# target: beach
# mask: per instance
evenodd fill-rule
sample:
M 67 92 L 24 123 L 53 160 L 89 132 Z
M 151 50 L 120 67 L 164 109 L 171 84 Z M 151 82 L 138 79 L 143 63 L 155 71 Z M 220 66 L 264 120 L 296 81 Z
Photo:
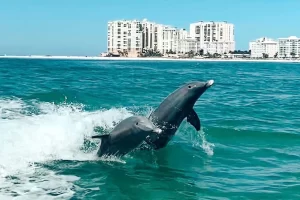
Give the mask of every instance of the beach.
M 300 63 L 300 59 L 296 60 L 290 59 L 240 59 L 236 58 L 232 59 L 215 59 L 201 58 L 203 59 L 197 58 L 182 58 L 158 57 L 111 57 L 89 56 L 45 56 L 41 55 L 41 56 L 37 55 L 27 56 L 21 56 L 8 55 L 4 56 L 0 56 L 0 59 L 10 59 L 8 58 L 17 59 L 53 59 L 74 60 L 109 60 L 130 61 L 180 61 L 185 62 L 183 61 L 204 62 L 269 62 L 290 63 Z

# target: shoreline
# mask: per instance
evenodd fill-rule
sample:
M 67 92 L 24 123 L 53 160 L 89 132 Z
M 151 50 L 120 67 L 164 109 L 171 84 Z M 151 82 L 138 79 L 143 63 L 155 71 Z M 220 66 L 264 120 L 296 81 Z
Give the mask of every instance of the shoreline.
M 0 56 L 0 59 L 51 59 L 72 60 L 97 60 L 102 61 L 100 60 L 125 61 L 184 61 L 205 62 L 273 62 L 294 63 L 300 63 L 300 59 L 296 60 L 274 59 L 260 59 L 262 60 L 256 59 L 237 59 L 239 58 L 231 59 L 211 59 L 205 58 L 201 59 L 197 58 L 182 58 L 180 59 L 176 58 L 154 57 L 111 57 L 89 56 L 40 56 L 36 55 L 32 56 L 13 56 L 7 55 L 5 56 Z

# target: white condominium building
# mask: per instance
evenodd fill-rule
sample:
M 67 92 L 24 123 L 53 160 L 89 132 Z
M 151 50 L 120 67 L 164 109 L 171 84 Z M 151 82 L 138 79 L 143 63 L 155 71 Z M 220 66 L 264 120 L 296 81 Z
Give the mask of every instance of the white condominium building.
M 190 35 L 191 37 L 196 39 L 198 44 L 197 46 L 197 50 L 198 52 L 200 49 L 204 49 L 204 53 L 209 53 L 211 54 L 218 53 L 220 54 L 227 53 L 230 51 L 234 51 L 235 49 L 234 30 L 234 25 L 230 23 L 224 22 L 205 22 L 201 21 L 199 22 L 190 24 Z
M 300 38 L 298 38 L 295 36 L 290 36 L 292 37 L 284 38 L 279 38 L 278 40 L 279 50 L 278 57 L 281 58 L 299 57 L 300 55 Z
M 187 38 L 180 39 L 178 42 L 178 48 L 177 53 L 179 53 L 183 54 L 191 51 L 196 52 L 197 50 L 197 43 L 196 39 L 189 37 L 185 37 Z
M 171 50 L 176 52 L 178 48 L 178 43 L 177 43 L 179 35 L 179 33 L 176 28 L 170 26 L 160 25 L 159 24 L 159 29 L 158 33 L 159 37 L 158 42 L 158 50 L 162 53 L 166 53 L 166 52 Z
M 179 40 L 187 37 L 188 32 L 183 29 L 177 29 L 171 26 L 163 25 L 148 21 L 145 19 L 141 21 L 135 20 L 121 20 L 108 22 L 107 45 L 107 50 L 111 53 L 115 53 L 127 51 L 129 56 L 136 56 L 144 50 L 142 49 L 151 49 L 160 51 L 161 53 L 165 53 L 171 50 L 177 53 L 179 46 Z
M 113 53 L 117 53 L 118 51 L 122 51 L 127 50 L 129 55 L 132 54 L 136 54 L 137 52 L 141 52 L 142 46 L 142 25 L 139 21 L 135 20 L 128 21 L 126 20 L 118 20 L 120 21 L 116 21 L 108 22 L 107 42 L 108 52 Z
M 267 38 L 265 37 L 257 39 L 254 41 L 249 42 L 249 48 L 251 51 L 251 57 L 256 58 L 261 58 L 266 54 L 271 58 L 275 57 L 276 54 L 278 54 L 278 42 L 273 40 L 273 39 Z
M 141 21 L 137 20 L 120 20 L 108 22 L 107 43 L 107 51 L 111 53 L 127 52 L 128 56 L 137 56 L 146 49 L 150 49 L 157 50 L 164 54 L 171 51 L 178 53 L 186 53 L 192 51 L 196 52 L 203 49 L 204 53 L 220 53 L 218 54 L 228 53 L 235 50 L 234 31 L 234 25 L 226 22 L 199 22 L 190 24 L 190 33 L 184 29 L 178 29 L 175 27 L 154 23 L 156 22 L 150 22 L 145 19 Z

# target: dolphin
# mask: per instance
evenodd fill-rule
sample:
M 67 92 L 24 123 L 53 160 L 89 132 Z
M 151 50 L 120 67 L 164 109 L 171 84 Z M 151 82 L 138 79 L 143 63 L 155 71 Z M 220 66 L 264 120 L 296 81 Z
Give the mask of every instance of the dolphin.
M 164 99 L 162 103 L 150 114 L 149 118 L 154 124 L 158 128 L 162 129 L 162 133 L 160 134 L 158 138 L 147 138 L 145 141 L 147 145 L 156 150 L 164 148 L 175 134 L 181 123 L 186 118 L 189 123 L 198 131 L 199 131 L 201 127 L 201 123 L 199 118 L 197 114 L 193 108 L 196 102 L 204 92 L 214 84 L 214 80 L 210 80 L 206 82 L 195 81 L 187 83 L 182 86 L 176 90 Z
M 123 120 L 118 124 L 115 127 L 110 134 L 92 136 L 92 138 L 97 138 L 101 139 L 101 141 L 97 154 L 99 157 L 104 156 L 111 156 L 111 155 L 119 157 L 123 156 L 130 152 L 140 145 L 148 136 L 150 140 L 151 139 L 155 139 L 162 131 L 161 129 L 156 127 L 147 117 L 141 116 L 132 116 Z

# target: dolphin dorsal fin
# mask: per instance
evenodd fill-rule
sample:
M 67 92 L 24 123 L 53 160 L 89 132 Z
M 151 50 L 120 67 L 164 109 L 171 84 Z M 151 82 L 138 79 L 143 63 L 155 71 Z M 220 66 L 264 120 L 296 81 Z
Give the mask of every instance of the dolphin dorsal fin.
M 201 128 L 201 123 L 199 118 L 197 114 L 193 108 L 188 114 L 187 117 L 187 122 L 189 122 L 198 132 Z
M 106 135 L 96 135 L 91 137 L 91 138 L 96 139 L 100 139 L 101 141 L 101 148 L 106 148 L 108 147 L 110 143 L 109 137 L 110 135 L 108 134 L 104 134 Z
M 97 135 L 90 137 L 92 138 L 96 138 L 101 140 L 100 147 L 97 153 L 100 157 L 108 151 L 109 151 L 110 147 L 110 137 L 109 137 L 110 135 L 108 134 L 104 134 L 106 135 Z
M 90 138 L 97 139 L 95 138 L 100 139 L 108 139 L 109 134 L 104 134 L 106 135 L 95 135 Z

